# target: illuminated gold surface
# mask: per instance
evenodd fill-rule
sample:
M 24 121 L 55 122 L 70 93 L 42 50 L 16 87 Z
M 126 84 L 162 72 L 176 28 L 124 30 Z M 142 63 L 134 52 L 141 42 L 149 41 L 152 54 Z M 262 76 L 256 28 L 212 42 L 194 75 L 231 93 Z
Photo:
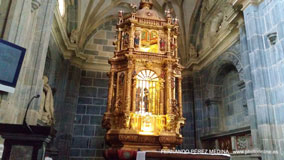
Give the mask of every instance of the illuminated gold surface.
M 111 64 L 107 109 L 103 119 L 102 126 L 107 129 L 106 138 L 107 142 L 111 145 L 111 148 L 117 148 L 135 150 L 141 149 L 153 150 L 173 148 L 177 145 L 182 143 L 182 136 L 179 129 L 184 125 L 185 120 L 182 115 L 182 107 L 181 72 L 183 68 L 179 63 L 177 55 L 177 45 L 178 25 L 172 22 L 171 14 L 167 12 L 167 18 L 159 17 L 155 10 L 151 10 L 152 0 L 141 0 L 140 10 L 131 12 L 131 16 L 124 17 L 123 12 L 119 12 L 119 19 L 117 27 L 117 42 L 114 57 L 109 60 L 110 65 Z

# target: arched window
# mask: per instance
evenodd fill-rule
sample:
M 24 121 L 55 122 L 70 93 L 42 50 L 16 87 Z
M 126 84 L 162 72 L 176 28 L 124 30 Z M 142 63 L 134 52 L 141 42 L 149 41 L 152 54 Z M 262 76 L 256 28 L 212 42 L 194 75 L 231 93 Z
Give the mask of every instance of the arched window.
M 65 12 L 65 0 L 58 0 L 59 10 L 61 16 L 64 16 Z
M 149 112 L 153 114 L 158 114 L 159 112 L 159 104 L 160 98 L 159 100 L 160 94 L 160 90 L 159 79 L 158 77 L 153 71 L 149 70 L 143 70 L 137 74 L 137 80 L 136 103 L 136 110 L 140 112 Z

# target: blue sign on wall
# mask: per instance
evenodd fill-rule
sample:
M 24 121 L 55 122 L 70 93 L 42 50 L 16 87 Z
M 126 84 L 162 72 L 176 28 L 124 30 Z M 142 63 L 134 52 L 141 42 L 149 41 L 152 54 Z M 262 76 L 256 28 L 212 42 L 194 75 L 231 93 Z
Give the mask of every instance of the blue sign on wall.
M 11 92 L 9 93 L 14 93 L 16 85 L 20 71 L 24 57 L 26 50 L 26 49 L 14 44 L 0 39 L 0 91 Z

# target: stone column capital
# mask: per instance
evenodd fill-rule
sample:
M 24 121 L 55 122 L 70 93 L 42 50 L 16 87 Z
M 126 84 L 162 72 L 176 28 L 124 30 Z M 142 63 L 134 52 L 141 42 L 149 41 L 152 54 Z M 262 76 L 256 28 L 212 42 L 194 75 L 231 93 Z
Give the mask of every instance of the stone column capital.
M 241 10 L 245 10 L 249 5 L 256 5 L 260 4 L 263 0 L 229 0 L 228 2 L 234 6 L 242 6 L 241 9 Z

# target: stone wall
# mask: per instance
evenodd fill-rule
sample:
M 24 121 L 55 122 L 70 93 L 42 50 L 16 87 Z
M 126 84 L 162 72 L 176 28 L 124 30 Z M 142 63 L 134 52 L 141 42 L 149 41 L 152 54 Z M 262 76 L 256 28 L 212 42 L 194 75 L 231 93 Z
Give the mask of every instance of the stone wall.
M 109 58 L 113 57 L 114 53 L 114 49 L 113 42 L 115 41 L 116 31 L 115 33 L 117 21 L 116 20 L 112 20 L 102 24 L 94 30 L 94 34 L 90 39 L 84 51 L 84 53 L 89 55 L 93 55 L 96 62 L 106 66 L 109 68 L 108 61 Z
M 183 115 L 186 119 L 184 128 L 182 130 L 181 134 L 182 134 L 184 138 L 183 140 L 183 144 L 178 148 L 187 149 L 195 149 L 194 129 L 194 123 L 195 123 L 193 115 L 193 80 L 192 76 L 188 75 L 183 75 L 182 85 L 183 101 Z
M 224 109 L 223 113 L 224 126 L 224 130 L 231 130 L 246 126 L 247 126 L 248 122 L 247 111 L 247 105 L 244 105 L 243 102 L 244 93 L 240 90 L 240 81 L 239 76 L 237 71 L 233 69 L 234 70 L 231 70 L 224 76 L 222 88 L 222 101 Z
M 99 72 L 85 71 L 85 70 L 81 72 L 81 79 L 79 95 L 77 110 L 74 121 L 73 133 L 73 137 L 71 151 L 71 159 L 77 160 L 86 159 L 90 159 L 95 157 L 102 159 L 103 151 L 106 147 L 104 139 L 105 131 L 101 126 L 101 122 L 103 114 L 106 110 L 107 97 L 108 87 L 108 78 L 105 72 Z
M 248 6 L 244 11 L 245 28 L 242 31 L 241 36 L 243 53 L 249 68 L 247 68 L 252 84 L 250 88 L 251 92 L 250 96 L 255 98 L 249 103 L 255 106 L 251 110 L 255 120 L 251 124 L 253 130 L 255 135 L 255 145 L 261 150 L 275 150 L 280 153 L 284 153 L 284 139 L 283 135 L 284 117 L 283 119 L 284 111 L 283 106 L 284 98 L 283 100 L 284 92 L 284 74 L 283 70 L 284 62 L 284 16 L 283 18 L 284 10 L 283 8 L 284 4 L 283 0 L 277 0 L 273 1 L 269 0 L 263 0 L 263 2 L 256 6 L 252 5 Z M 262 154 L 262 160 L 279 159 L 284 159 L 284 154 Z M 272 33 L 276 33 L 275 42 L 276 43 L 272 44 L 267 36 Z

